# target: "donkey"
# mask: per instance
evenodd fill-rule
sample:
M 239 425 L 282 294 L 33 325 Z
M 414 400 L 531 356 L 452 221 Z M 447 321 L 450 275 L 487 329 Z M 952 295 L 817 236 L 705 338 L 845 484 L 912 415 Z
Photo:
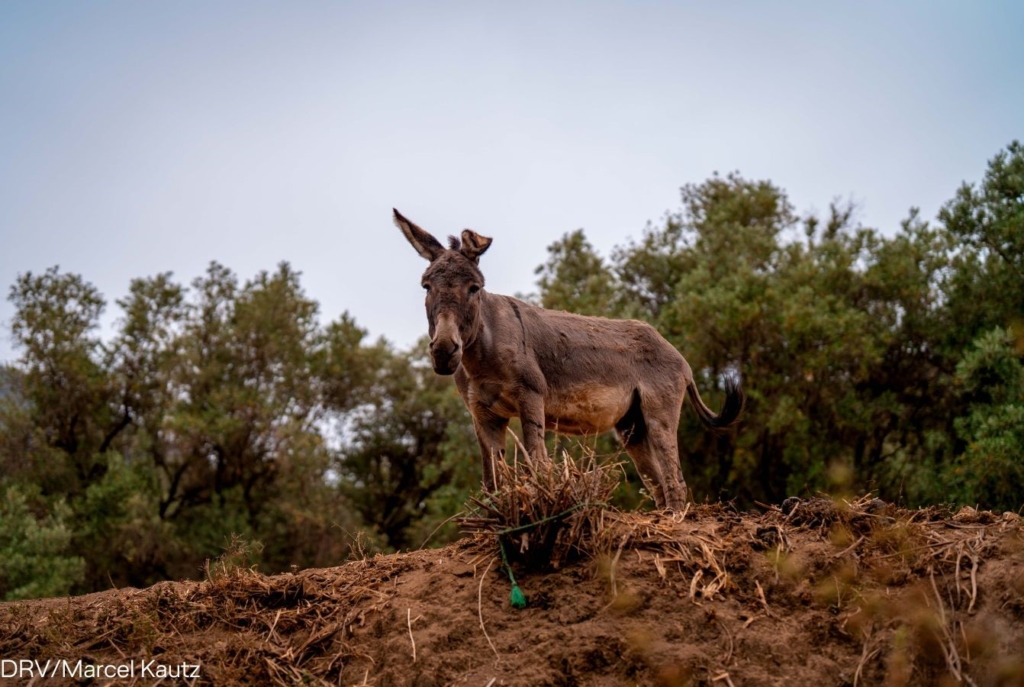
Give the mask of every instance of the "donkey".
M 689 495 L 679 465 L 677 430 L 684 396 L 689 396 L 700 421 L 711 430 L 722 430 L 737 422 L 744 404 L 744 395 L 736 381 L 728 380 L 723 410 L 717 415 L 703 403 L 694 382 L 692 370 L 682 355 L 649 324 L 633 320 L 614 320 L 543 309 L 516 299 L 486 292 L 478 261 L 493 241 L 467 228 L 459 238 L 450 236 L 448 247 L 394 210 L 394 221 L 414 249 L 430 263 L 423 275 L 432 367 L 437 374 L 454 375 L 457 388 L 472 417 L 483 460 L 483 486 L 488 492 L 496 489 L 494 462 L 504 457 L 506 427 L 512 417 L 520 417 L 525 448 L 531 456 L 545 455 L 544 429 L 570 434 L 597 434 L 614 428 L 659 508 L 682 509 Z

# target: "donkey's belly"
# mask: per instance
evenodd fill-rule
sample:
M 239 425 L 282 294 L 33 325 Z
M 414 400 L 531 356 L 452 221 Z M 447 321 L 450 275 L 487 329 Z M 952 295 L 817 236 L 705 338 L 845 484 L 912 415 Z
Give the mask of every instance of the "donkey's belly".
M 551 394 L 545 400 L 545 420 L 546 428 L 568 434 L 593 434 L 608 431 L 627 413 L 632 399 L 632 390 L 597 386 L 576 388 L 566 392 Z

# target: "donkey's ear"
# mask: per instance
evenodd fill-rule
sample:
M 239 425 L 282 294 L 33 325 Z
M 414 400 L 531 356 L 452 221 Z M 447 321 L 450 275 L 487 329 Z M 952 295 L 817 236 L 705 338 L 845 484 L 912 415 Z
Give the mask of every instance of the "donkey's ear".
M 466 229 L 461 232 L 461 253 L 475 263 L 477 263 L 481 255 L 488 249 L 492 242 L 492 238 L 482 236 L 471 230 Z
M 422 257 L 430 261 L 434 260 L 442 254 L 444 250 L 443 246 L 430 234 L 411 222 L 399 213 L 397 209 L 393 209 L 395 223 L 405 236 L 409 242 Z

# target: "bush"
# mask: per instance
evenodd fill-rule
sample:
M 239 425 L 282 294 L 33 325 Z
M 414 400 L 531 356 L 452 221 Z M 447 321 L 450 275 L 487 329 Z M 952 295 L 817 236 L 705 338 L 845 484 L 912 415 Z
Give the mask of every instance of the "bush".
M 957 378 L 962 387 L 964 398 L 970 403 L 968 414 L 956 420 L 957 432 L 967 445 L 954 474 L 955 484 L 962 501 L 993 509 L 1016 510 L 1023 506 L 1020 485 L 1024 483 L 1024 366 L 1014 349 L 1014 338 L 1008 330 L 996 329 L 980 337 L 958 366 Z
M 13 600 L 67 595 L 84 576 L 85 562 L 83 558 L 69 552 L 72 532 L 66 523 L 71 514 L 70 508 L 62 501 L 55 502 L 49 514 L 39 517 L 32 509 L 36 494 L 11 485 L 5 491 L 0 503 L 0 599 Z

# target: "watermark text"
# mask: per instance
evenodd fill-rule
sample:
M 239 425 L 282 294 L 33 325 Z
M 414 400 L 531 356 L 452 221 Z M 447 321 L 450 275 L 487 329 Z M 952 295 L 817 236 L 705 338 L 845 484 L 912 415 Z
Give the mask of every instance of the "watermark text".
M 160 663 L 157 659 L 147 660 L 139 660 L 133 659 L 123 663 L 111 664 L 86 662 L 81 659 L 74 661 L 63 659 L 49 659 L 45 661 L 26 659 L 0 659 L 0 678 L 29 679 L 61 678 L 78 680 L 87 679 L 103 679 L 107 680 L 139 678 L 146 679 L 195 679 L 200 677 L 200 664 L 180 663 L 174 664 Z

